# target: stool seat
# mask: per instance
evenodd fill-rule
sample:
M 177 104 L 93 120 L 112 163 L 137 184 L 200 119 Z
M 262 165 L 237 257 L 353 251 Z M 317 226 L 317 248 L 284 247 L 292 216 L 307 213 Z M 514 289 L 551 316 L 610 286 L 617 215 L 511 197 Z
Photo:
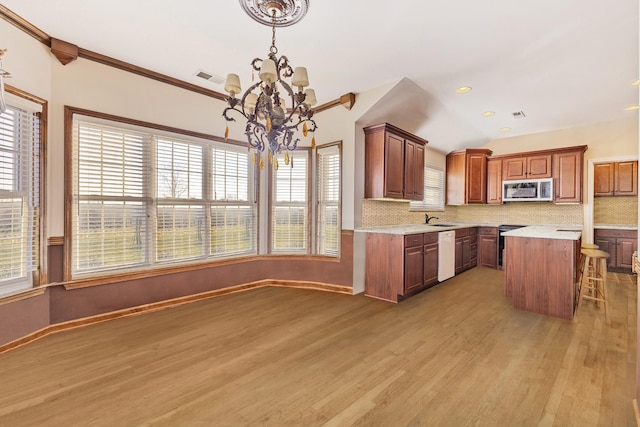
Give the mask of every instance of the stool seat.
M 582 243 L 581 245 L 581 249 L 599 249 L 599 246 L 595 244 L 591 243 Z
M 609 323 L 608 314 L 606 292 L 607 270 L 607 260 L 610 256 L 607 252 L 597 249 L 582 248 L 581 251 L 581 267 L 578 294 L 577 310 L 581 307 L 583 299 L 595 301 L 597 307 L 601 302 L 604 307 L 606 323 Z

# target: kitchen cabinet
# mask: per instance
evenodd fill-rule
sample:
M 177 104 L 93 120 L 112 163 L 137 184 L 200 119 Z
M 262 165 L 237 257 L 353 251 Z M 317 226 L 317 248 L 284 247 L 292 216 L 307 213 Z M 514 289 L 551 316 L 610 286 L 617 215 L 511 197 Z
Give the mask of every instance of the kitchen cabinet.
M 446 156 L 446 204 L 451 205 L 476 204 L 484 204 L 487 200 L 487 159 L 492 154 L 491 150 L 485 149 L 468 149 L 451 152 Z
M 637 184 L 638 180 L 638 161 L 626 161 L 624 162 L 616 162 L 600 163 L 594 164 L 594 196 L 638 196 Z
M 425 233 L 424 236 L 424 250 L 423 248 L 424 260 L 423 265 L 424 277 L 423 281 L 425 287 L 430 287 L 438 283 L 438 233 Z
M 497 227 L 479 227 L 478 232 L 478 244 L 479 248 L 478 253 L 478 265 L 496 269 L 498 268 L 498 231 Z
M 489 158 L 487 162 L 487 204 L 502 204 L 502 160 Z
M 423 272 L 424 264 L 424 259 L 423 236 L 422 234 L 405 236 L 404 278 L 404 285 L 403 294 L 407 294 L 418 290 L 422 288 L 424 284 L 424 276 Z
M 582 186 L 583 176 L 583 159 L 586 147 L 575 150 L 558 152 L 553 154 L 554 201 L 556 203 L 581 203 L 583 190 Z
M 552 154 L 538 154 L 519 157 L 511 157 L 503 159 L 502 169 L 503 171 L 503 180 L 520 180 L 527 179 L 550 178 L 552 175 Z
M 632 268 L 632 260 L 633 252 L 637 250 L 637 230 L 605 229 L 594 229 L 594 241 L 602 251 L 609 253 L 608 265 L 608 269 L 614 271 L 630 273 Z
M 365 295 L 384 300 L 396 302 L 437 283 L 438 255 L 438 232 L 405 235 L 378 233 L 367 233 L 366 240 Z
M 477 265 L 477 227 L 470 227 L 472 228 L 455 229 L 456 236 L 455 243 L 455 273 L 458 274 L 467 270 Z
M 365 198 L 391 198 L 415 200 L 422 200 L 424 195 L 424 147 L 427 141 L 387 123 L 381 124 L 364 128 L 365 136 Z

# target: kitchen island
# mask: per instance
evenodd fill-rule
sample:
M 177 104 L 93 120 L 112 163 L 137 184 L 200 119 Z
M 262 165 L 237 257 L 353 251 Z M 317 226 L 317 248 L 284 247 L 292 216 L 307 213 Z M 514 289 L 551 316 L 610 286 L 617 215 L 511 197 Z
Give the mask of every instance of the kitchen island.
M 581 241 L 581 231 L 574 227 L 545 225 L 547 226 L 530 226 L 503 233 L 505 239 L 504 260 L 505 280 L 504 285 L 505 297 L 512 299 L 514 308 L 567 319 L 573 319 L 576 296 L 575 285 L 577 278 Z

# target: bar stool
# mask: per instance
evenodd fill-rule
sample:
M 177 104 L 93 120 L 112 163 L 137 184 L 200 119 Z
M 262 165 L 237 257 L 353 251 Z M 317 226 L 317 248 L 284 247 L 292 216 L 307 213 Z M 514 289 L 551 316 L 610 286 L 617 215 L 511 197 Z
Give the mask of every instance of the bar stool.
M 585 255 L 581 252 L 579 267 L 579 272 L 576 284 L 576 300 L 579 294 L 580 287 L 584 273 L 585 267 L 589 269 L 593 269 L 595 267 L 593 263 L 585 264 Z M 598 245 L 591 243 L 581 243 L 581 249 L 599 249 Z
M 584 258 L 584 271 L 581 278 L 579 286 L 578 309 L 580 308 L 583 299 L 595 301 L 597 307 L 600 302 L 604 305 L 605 317 L 607 323 L 609 322 L 608 315 L 606 292 L 607 270 L 607 260 L 609 257 L 609 253 L 595 249 L 582 249 L 581 254 Z

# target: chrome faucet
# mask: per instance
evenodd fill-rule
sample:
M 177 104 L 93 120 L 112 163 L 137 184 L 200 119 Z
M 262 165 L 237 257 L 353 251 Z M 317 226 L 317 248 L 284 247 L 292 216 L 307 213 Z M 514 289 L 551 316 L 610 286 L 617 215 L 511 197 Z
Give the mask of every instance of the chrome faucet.
M 429 215 L 427 212 L 425 215 L 425 224 L 429 224 L 430 221 L 434 219 L 440 219 L 437 217 L 433 216 L 429 216 Z

